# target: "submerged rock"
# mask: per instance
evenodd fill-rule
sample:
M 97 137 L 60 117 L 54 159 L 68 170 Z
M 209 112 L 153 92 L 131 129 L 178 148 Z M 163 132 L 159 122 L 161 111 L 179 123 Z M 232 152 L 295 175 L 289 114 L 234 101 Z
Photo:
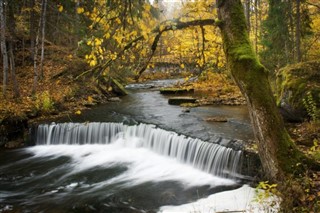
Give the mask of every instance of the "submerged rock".
M 195 103 L 197 99 L 192 97 L 173 97 L 168 99 L 168 103 L 172 105 L 178 105 L 186 103 Z
M 194 89 L 192 88 L 181 88 L 169 87 L 167 88 L 161 88 L 160 91 L 161 94 L 183 94 L 194 93 Z
M 210 116 L 212 117 L 208 117 L 204 119 L 205 121 L 210 122 L 227 122 L 228 120 L 226 117 L 222 116 Z

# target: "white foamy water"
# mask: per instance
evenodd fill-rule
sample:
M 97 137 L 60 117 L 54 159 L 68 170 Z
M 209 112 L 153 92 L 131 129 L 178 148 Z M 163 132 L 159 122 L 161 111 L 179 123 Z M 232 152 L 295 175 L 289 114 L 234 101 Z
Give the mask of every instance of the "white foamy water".
M 46 157 L 57 158 L 63 156 L 71 157 L 70 168 L 70 172 L 66 176 L 92 169 L 96 167 L 103 167 L 107 168 L 122 165 L 127 167 L 127 170 L 121 174 L 111 179 L 96 184 L 96 188 L 102 185 L 112 184 L 122 182 L 128 186 L 132 186 L 147 182 L 153 182 L 166 181 L 170 180 L 179 182 L 186 187 L 209 185 L 213 187 L 223 185 L 232 185 L 236 183 L 233 180 L 217 177 L 194 168 L 192 166 L 181 163 L 175 159 L 170 158 L 159 155 L 145 148 L 139 147 L 140 142 L 138 138 L 133 138 L 127 139 L 119 138 L 113 144 L 97 145 L 62 145 L 36 146 L 26 149 L 34 154 L 34 157 Z
M 258 191 L 255 189 L 247 185 L 242 186 L 242 187 L 235 190 L 226 191 L 214 194 L 206 198 L 200 199 L 195 202 L 177 206 L 164 206 L 160 208 L 159 213 L 193 213 L 197 212 L 202 213 L 233 212 L 264 213 L 268 212 L 270 213 L 274 213 L 278 212 L 279 208 L 279 199 L 274 196 L 266 197 L 263 201 L 258 201 L 256 198 Z M 258 193 L 264 193 L 261 189 Z
M 95 145 L 99 144 L 104 145 L 112 143 L 130 148 L 136 148 L 143 147 L 156 153 L 165 156 L 176 159 L 181 162 L 192 166 L 208 173 L 222 177 L 235 177 L 239 175 L 238 171 L 241 166 L 241 151 L 235 151 L 230 148 L 224 147 L 217 144 L 207 142 L 191 138 L 158 128 L 153 125 L 142 124 L 131 126 L 125 125 L 121 123 L 104 123 L 95 122 L 91 123 L 65 123 L 46 125 L 39 125 L 37 131 L 37 145 L 83 145 L 88 144 Z

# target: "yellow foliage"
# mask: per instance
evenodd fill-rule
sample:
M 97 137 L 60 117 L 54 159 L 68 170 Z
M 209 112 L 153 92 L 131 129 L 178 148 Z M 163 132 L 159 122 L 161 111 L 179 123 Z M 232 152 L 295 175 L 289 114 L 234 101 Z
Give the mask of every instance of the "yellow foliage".
M 93 103 L 93 99 L 92 96 L 88 96 L 87 100 L 89 104 L 90 102 L 90 104 Z
M 80 14 L 84 13 L 84 8 L 80 7 L 77 8 L 77 13 Z
M 78 110 L 74 113 L 77 115 L 81 115 L 81 111 L 79 110 Z
M 63 9 L 63 5 L 58 5 L 58 11 L 61 12 L 62 12 L 64 8 Z

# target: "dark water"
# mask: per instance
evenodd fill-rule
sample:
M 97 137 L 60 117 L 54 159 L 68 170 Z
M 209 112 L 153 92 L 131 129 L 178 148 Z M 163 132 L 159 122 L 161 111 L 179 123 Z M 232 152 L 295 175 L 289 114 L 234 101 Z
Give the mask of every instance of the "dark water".
M 139 122 L 154 124 L 161 128 L 174 131 L 178 133 L 208 141 L 214 142 L 218 136 L 225 138 L 242 140 L 245 142 L 253 139 L 253 132 L 251 126 L 247 108 L 246 106 L 204 106 L 193 108 L 188 112 L 184 112 L 185 109 L 179 106 L 169 105 L 168 100 L 169 96 L 161 95 L 157 89 L 138 89 L 150 86 L 166 86 L 175 82 L 175 80 L 160 81 L 152 82 L 148 84 L 134 85 L 129 88 L 130 95 L 122 98 L 122 101 L 97 107 L 93 110 L 83 112 L 81 116 L 74 116 L 70 119 L 63 121 L 71 121 L 84 122 L 89 121 L 112 122 L 123 122 L 127 124 L 135 124 Z M 222 116 L 228 119 L 228 122 L 207 122 L 204 119 L 210 116 Z
M 1 151 L 0 156 L 0 212 L 156 212 L 163 205 L 177 205 L 191 202 L 214 193 L 238 188 L 242 185 L 234 180 L 218 177 L 199 170 L 179 162 L 175 159 L 162 156 L 142 147 L 123 145 L 135 143 L 136 137 L 128 137 L 117 140 L 110 144 L 80 145 L 55 145 L 45 146 L 41 145 L 10 151 Z M 221 137 L 244 140 L 251 139 L 252 135 L 246 108 L 242 107 L 204 107 L 192 108 L 190 113 L 184 113 L 182 107 L 167 105 L 167 98 L 152 90 L 131 90 L 131 95 L 123 98 L 121 102 L 100 106 L 81 115 L 65 119 L 64 121 L 79 121 L 122 122 L 129 124 L 141 122 L 154 124 L 164 129 L 209 141 Z M 228 117 L 228 123 L 209 123 L 203 120 L 206 116 L 221 115 Z M 167 81 L 160 81 L 155 84 L 167 84 Z

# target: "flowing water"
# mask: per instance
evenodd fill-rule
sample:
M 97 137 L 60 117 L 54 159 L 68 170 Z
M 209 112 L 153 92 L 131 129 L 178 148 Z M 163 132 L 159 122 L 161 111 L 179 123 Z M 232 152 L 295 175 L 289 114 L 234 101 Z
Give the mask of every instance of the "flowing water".
M 161 96 L 155 91 L 135 91 L 120 103 L 109 104 L 84 113 L 82 117 L 71 117 L 72 121 L 39 125 L 34 138 L 35 146 L 14 150 L 1 152 L 0 159 L 0 212 L 6 211 L 25 212 L 154 212 L 158 211 L 171 212 L 187 212 L 191 210 L 167 209 L 171 205 L 180 205 L 193 202 L 212 195 L 229 192 L 230 202 L 236 195 L 251 199 L 253 194 L 251 188 L 242 186 L 243 182 L 241 171 L 241 152 L 217 144 L 228 144 L 232 142 L 244 140 L 252 137 L 249 126 L 247 116 L 243 111 L 232 110 L 228 107 L 214 108 L 207 107 L 192 109 L 190 113 L 186 115 L 178 106 L 168 106 L 166 98 Z M 224 113 L 230 117 L 230 121 L 226 124 L 207 124 L 200 118 L 213 113 Z M 213 210 L 226 209 L 231 209 L 230 204 L 220 205 L 227 201 L 220 201 Z M 243 201 L 240 208 L 245 208 L 248 201 Z M 180 133 L 188 133 L 186 137 Z

